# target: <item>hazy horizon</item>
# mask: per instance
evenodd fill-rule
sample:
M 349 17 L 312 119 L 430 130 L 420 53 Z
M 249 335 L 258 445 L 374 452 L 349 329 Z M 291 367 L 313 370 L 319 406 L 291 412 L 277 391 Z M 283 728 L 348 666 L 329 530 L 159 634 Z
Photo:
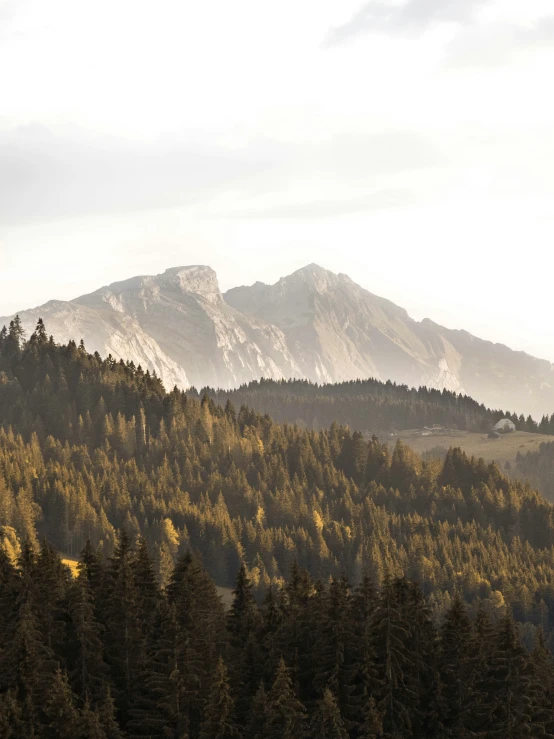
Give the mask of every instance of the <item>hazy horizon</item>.
M 155 8 L 143 2 L 76 4 L 66 0 L 0 0 L 0 258 L 0 316 L 56 299 L 68 300 L 118 280 L 179 265 L 207 263 L 217 271 L 223 289 L 260 280 L 270 283 L 311 262 L 348 274 L 363 287 L 402 306 L 417 320 L 424 318 L 554 361 L 554 345 L 550 329 L 550 277 L 543 264 L 554 238 L 554 105 L 549 94 L 554 16 L 546 1 L 472 0 L 384 2 L 356 0 L 265 6 L 246 0 L 230 5 L 213 0 L 196 6 L 163 0 Z

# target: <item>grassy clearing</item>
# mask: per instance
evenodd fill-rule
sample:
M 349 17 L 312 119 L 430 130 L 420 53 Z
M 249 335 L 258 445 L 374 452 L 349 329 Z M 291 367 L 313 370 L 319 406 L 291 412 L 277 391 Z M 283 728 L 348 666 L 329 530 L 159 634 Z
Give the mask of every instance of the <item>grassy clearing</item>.
M 460 447 L 470 456 L 482 457 L 488 462 L 495 461 L 502 470 L 508 461 L 513 469 L 518 451 L 523 454 L 529 451 L 536 451 L 543 442 L 554 442 L 554 436 L 516 431 L 510 434 L 502 435 L 500 439 L 489 439 L 486 433 L 452 432 L 427 436 L 418 436 L 415 431 L 408 431 L 399 432 L 397 437 L 387 439 L 392 450 L 398 438 L 417 452 L 422 453 L 438 447 L 448 448 L 453 447 Z
M 216 586 L 216 589 L 226 609 L 230 607 L 233 601 L 233 589 L 228 587 Z
M 73 577 L 76 577 L 78 574 L 78 560 L 76 559 L 67 557 L 62 554 L 62 560 L 63 564 L 67 566 L 70 570 Z

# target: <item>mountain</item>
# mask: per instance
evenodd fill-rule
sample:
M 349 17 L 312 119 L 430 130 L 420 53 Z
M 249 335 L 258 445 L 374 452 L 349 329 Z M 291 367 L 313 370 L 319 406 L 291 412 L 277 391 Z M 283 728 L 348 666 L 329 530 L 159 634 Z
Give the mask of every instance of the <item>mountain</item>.
M 365 290 L 344 274 L 335 274 L 312 264 L 270 285 L 258 282 L 251 286 L 236 287 L 222 295 L 215 272 L 207 266 L 174 267 L 159 275 L 137 277 L 113 284 L 69 302 L 55 301 L 20 313 L 24 328 L 30 333 L 40 316 L 57 341 L 84 338 L 87 349 L 127 360 L 157 373 L 166 386 L 232 388 L 262 377 L 277 379 L 295 377 L 325 383 L 372 377 L 413 386 L 425 385 L 468 394 L 491 407 L 508 407 L 520 413 L 540 415 L 554 411 L 554 366 L 549 362 L 477 338 L 464 331 L 451 331 L 427 319 L 420 322 L 413 320 L 404 309 Z M 9 322 L 12 317 L 0 318 L 0 325 Z
M 373 377 L 386 380 L 390 379 L 410 385 L 425 384 L 461 390 L 457 375 L 459 358 L 455 350 L 439 333 L 411 319 L 404 309 L 363 289 L 344 274 L 337 275 L 311 264 L 269 287 L 259 282 L 252 286 L 232 289 L 225 294 L 225 301 L 243 313 L 257 316 L 278 327 L 284 334 L 305 378 L 321 382 L 340 382 L 358 378 Z
M 209 267 L 193 266 L 170 269 L 160 275 L 137 277 L 102 288 L 92 293 L 68 302 L 53 301 L 37 308 L 20 313 L 24 328 L 30 333 L 39 317 L 43 318 L 49 332 L 59 341 L 84 339 L 88 350 L 132 361 L 157 373 L 167 387 L 198 385 L 233 387 L 261 376 L 276 378 L 299 375 L 300 371 L 288 349 L 285 337 L 279 329 L 255 318 L 242 315 L 225 301 L 220 292 L 215 272 Z M 11 319 L 0 319 L 0 325 Z

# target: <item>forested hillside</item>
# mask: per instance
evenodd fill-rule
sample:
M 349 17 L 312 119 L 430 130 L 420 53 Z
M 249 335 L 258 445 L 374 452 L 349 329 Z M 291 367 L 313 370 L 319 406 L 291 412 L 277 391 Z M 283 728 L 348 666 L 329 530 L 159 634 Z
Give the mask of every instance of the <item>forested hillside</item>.
M 366 433 L 378 433 L 396 430 L 420 428 L 437 424 L 447 428 L 471 431 L 490 431 L 497 421 L 506 417 L 511 418 L 519 430 L 554 435 L 554 414 L 550 417 L 546 416 L 538 423 L 531 418 L 500 410 L 491 410 L 467 396 L 448 391 L 422 387 L 418 389 L 390 382 L 383 382 L 373 379 L 321 385 L 301 380 L 278 381 L 261 379 L 232 391 L 205 389 L 199 391 L 193 388 L 186 392 L 190 397 L 201 398 L 205 393 L 222 405 L 229 399 L 238 406 L 244 404 L 260 412 L 269 414 L 274 421 L 303 424 L 311 429 L 319 430 L 336 422 Z
M 220 407 L 207 397 L 198 402 L 179 391 L 165 392 L 159 380 L 132 365 L 88 354 L 83 346 L 58 346 L 48 338 L 42 324 L 24 344 L 15 323 L 0 343 L 0 510 L 4 540 L 10 555 L 16 557 L 25 539 L 36 545 L 44 535 L 56 549 L 71 555 L 79 552 L 88 539 L 108 556 L 113 551 L 117 530 L 124 527 L 133 538 L 141 534 L 151 548 L 160 583 L 167 583 L 176 554 L 190 549 L 201 554 L 205 566 L 219 585 L 229 585 L 243 560 L 257 589 L 283 582 L 294 560 L 321 579 L 344 574 L 355 584 L 367 570 L 378 584 L 385 575 L 407 575 L 420 583 L 435 613 L 443 612 L 458 589 L 473 609 L 483 603 L 492 612 L 502 612 L 508 602 L 519 621 L 525 622 L 529 640 L 535 627 L 542 626 L 549 639 L 554 625 L 554 509 L 536 492 L 503 476 L 496 466 L 468 458 L 459 450 L 451 450 L 444 463 L 423 460 L 400 443 L 392 453 L 375 438 L 368 441 L 336 424 L 318 433 L 275 422 L 246 408 Z
M 528 480 L 534 486 L 539 487 L 550 500 L 554 500 L 554 442 L 552 443 L 543 443 L 536 452 L 529 452 L 525 454 L 521 454 L 517 455 L 515 474 L 524 479 Z
M 554 666 L 539 631 L 531 652 L 526 650 L 509 611 L 493 622 L 484 608 L 471 618 L 459 596 L 453 596 L 441 625 L 435 624 L 430 607 L 417 585 L 404 578 L 386 576 L 379 591 L 367 577 L 354 590 L 343 576 L 322 584 L 294 565 L 284 589 L 268 589 L 259 607 L 245 567 L 239 569 L 231 609 L 225 614 L 212 582 L 196 558 L 187 553 L 179 558 L 163 591 L 143 540 L 135 548 L 126 534 L 121 535 L 109 560 L 87 544 L 75 580 L 48 544 L 37 550 L 25 543 L 15 566 L 0 547 L 0 735 L 5 739 L 387 739 L 465 737 L 514 739 L 554 736 Z

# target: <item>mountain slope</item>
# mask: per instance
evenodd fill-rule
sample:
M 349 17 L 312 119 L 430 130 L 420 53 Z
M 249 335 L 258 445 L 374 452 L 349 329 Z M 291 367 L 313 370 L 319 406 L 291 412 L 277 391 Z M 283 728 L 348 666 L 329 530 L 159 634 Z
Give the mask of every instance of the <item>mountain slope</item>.
M 269 286 L 259 282 L 251 286 L 234 288 L 221 295 L 215 272 L 205 265 L 170 269 L 160 275 L 137 277 L 113 284 L 69 302 L 52 301 L 40 307 L 20 313 L 24 327 L 30 334 L 40 315 L 57 341 L 84 338 L 88 350 L 128 360 L 157 373 L 167 387 L 209 386 L 229 389 L 262 377 L 277 379 L 294 377 L 324 383 L 372 377 L 413 386 L 425 385 L 468 394 L 492 408 L 507 408 L 539 417 L 554 410 L 554 377 L 553 364 L 458 331 L 449 330 L 427 319 L 417 323 L 400 307 L 365 290 L 343 274 L 338 275 L 311 264 Z M 9 322 L 12 317 L 0 318 L 0 325 Z
M 257 283 L 251 288 L 245 287 L 232 289 L 225 294 L 226 301 L 242 312 L 258 316 L 280 328 L 286 336 L 292 351 L 302 369 L 302 376 L 313 381 L 338 382 L 364 377 L 390 379 L 411 385 L 426 384 L 456 390 L 462 389 L 456 375 L 460 359 L 451 345 L 438 333 L 411 319 L 405 310 L 384 299 L 369 293 L 343 274 L 336 275 L 315 265 L 311 265 L 270 286 Z
M 282 331 L 259 320 L 245 317 L 225 302 L 220 292 L 215 273 L 208 267 L 195 266 L 171 269 L 160 275 L 139 277 L 116 283 L 69 302 L 56 301 L 20 314 L 25 329 L 29 334 L 40 315 L 45 322 L 48 330 L 59 341 L 84 338 L 87 348 L 104 356 L 110 353 L 117 359 L 123 358 L 157 372 L 167 387 L 209 384 L 218 387 L 233 387 L 259 376 L 278 378 L 299 374 L 299 369 L 289 352 Z M 10 319 L 0 319 L 1 325 Z

